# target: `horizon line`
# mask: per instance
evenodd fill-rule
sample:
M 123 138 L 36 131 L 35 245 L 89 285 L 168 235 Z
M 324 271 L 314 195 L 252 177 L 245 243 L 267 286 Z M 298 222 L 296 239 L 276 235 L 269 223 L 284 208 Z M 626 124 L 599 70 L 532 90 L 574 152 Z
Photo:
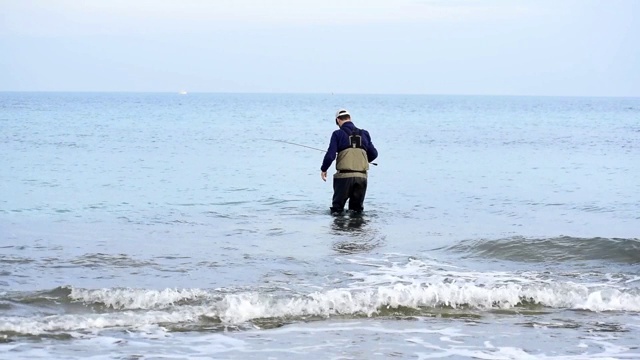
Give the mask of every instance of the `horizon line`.
M 461 93 L 456 94 L 438 93 L 389 93 L 375 92 L 369 93 L 347 92 L 288 92 L 244 91 L 197 91 L 182 93 L 182 91 L 153 91 L 119 90 L 0 90 L 0 93 L 95 93 L 128 94 L 174 94 L 184 96 L 191 94 L 214 94 L 257 95 L 360 95 L 402 96 L 453 96 L 476 97 L 555 97 L 578 98 L 640 98 L 640 95 L 561 95 L 555 94 L 547 95 L 525 94 L 483 94 Z

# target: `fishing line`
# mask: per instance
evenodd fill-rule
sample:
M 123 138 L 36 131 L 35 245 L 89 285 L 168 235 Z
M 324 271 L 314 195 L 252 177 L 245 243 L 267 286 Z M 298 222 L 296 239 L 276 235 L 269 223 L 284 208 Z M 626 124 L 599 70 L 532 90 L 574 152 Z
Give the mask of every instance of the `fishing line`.
M 320 151 L 324 153 L 326 153 L 326 150 L 324 150 L 317 148 L 312 147 L 300 144 L 290 142 L 282 140 L 272 139 L 260 139 L 262 140 L 278 142 L 284 143 L 292 145 L 298 146 L 315 150 Z M 373 165 L 376 166 L 379 164 L 372 162 L 371 163 L 369 163 Z

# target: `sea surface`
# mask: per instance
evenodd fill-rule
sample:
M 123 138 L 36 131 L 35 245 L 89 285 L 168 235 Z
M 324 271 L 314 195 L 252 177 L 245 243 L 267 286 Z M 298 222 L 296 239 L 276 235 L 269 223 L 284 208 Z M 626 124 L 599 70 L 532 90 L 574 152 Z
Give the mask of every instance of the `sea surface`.
M 0 93 L 0 359 L 364 359 L 640 359 L 640 98 L 526 97 L 308 94 L 16 93 Z M 330 216 L 332 184 L 321 180 L 319 167 L 335 126 L 333 115 L 342 106 L 351 112 L 355 125 L 369 131 L 380 155 L 371 171 L 363 215 Z

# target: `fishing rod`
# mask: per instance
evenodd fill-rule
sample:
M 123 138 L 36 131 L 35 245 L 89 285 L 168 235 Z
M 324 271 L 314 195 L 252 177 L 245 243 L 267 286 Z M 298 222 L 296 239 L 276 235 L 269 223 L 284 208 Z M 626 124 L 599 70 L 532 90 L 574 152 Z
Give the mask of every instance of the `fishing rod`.
M 326 150 L 324 150 L 317 148 L 304 145 L 290 142 L 282 140 L 272 139 L 261 139 L 264 140 L 278 142 L 284 143 L 297 146 L 303 147 L 319 151 L 326 153 Z M 373 162 L 369 163 L 373 165 L 375 166 L 378 166 L 378 164 Z

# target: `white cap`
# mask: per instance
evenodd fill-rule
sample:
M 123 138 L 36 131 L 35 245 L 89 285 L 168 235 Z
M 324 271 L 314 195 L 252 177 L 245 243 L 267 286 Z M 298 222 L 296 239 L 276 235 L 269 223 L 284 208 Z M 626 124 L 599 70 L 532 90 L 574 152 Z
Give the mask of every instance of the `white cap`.
M 335 118 L 337 119 L 338 117 L 347 115 L 350 116 L 349 112 L 345 109 L 339 109 L 336 113 L 336 114 Z

